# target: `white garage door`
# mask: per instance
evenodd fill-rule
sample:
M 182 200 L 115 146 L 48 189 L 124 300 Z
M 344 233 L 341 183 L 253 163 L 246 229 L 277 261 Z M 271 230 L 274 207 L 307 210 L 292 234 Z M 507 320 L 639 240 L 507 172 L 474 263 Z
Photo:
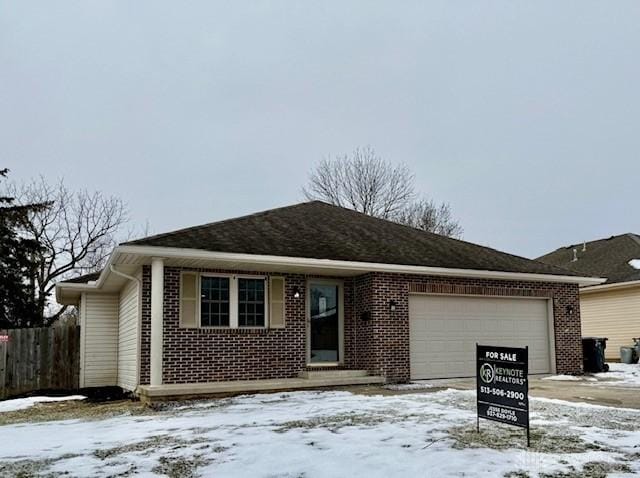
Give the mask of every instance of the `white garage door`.
M 414 295 L 409 298 L 411 379 L 467 377 L 475 376 L 475 344 L 521 347 L 529 345 L 529 373 L 551 373 L 551 368 L 547 300 L 476 297 Z

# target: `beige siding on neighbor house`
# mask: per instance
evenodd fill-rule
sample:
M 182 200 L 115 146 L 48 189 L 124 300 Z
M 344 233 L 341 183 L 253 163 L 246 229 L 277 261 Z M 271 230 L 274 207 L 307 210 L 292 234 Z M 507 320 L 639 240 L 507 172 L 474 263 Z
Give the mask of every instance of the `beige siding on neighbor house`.
M 119 299 L 118 353 L 117 358 L 117 385 L 126 390 L 135 391 L 138 383 L 139 317 L 140 309 L 139 302 L 140 298 L 139 293 L 139 282 L 130 280 L 121 291 Z
M 119 305 L 119 294 L 84 293 L 81 302 L 81 371 L 80 378 L 82 387 L 116 386 L 117 382 L 118 321 Z
M 591 293 L 582 293 L 580 298 L 581 308 L 582 336 L 599 336 L 608 338 L 606 353 L 607 359 L 619 359 L 619 347 L 633 344 L 632 337 L 640 337 L 640 287 L 629 288 Z

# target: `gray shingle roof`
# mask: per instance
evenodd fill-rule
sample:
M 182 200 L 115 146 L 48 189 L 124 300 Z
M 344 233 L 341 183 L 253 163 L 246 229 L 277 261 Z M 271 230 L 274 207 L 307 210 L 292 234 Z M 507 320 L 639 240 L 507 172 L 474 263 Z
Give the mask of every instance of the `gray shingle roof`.
M 578 275 L 557 267 L 470 243 L 423 231 L 318 201 L 313 201 L 261 212 L 246 216 L 183 229 L 128 242 L 124 245 L 137 245 L 195 249 L 220 252 L 297 257 L 419 266 L 563 275 Z
M 99 277 L 102 271 L 98 271 L 86 274 L 73 278 L 62 281 L 60 282 L 69 283 L 87 283 L 91 281 L 96 281 Z
M 628 264 L 631 259 L 640 259 L 640 236 L 632 233 L 628 233 L 603 239 L 587 242 L 585 251 L 583 251 L 583 244 L 572 245 L 560 248 L 555 251 L 540 257 L 538 260 L 551 265 L 563 267 L 582 275 L 606 277 L 608 283 L 616 283 L 640 280 L 640 271 Z M 574 250 L 576 248 L 578 260 L 573 262 Z

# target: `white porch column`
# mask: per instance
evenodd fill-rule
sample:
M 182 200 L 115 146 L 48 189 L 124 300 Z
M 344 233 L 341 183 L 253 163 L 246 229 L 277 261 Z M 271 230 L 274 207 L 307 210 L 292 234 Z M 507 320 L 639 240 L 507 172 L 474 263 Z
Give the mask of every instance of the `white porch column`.
M 150 357 L 150 385 L 162 385 L 163 340 L 163 306 L 164 284 L 164 262 L 162 258 L 152 258 L 151 267 L 151 334 Z

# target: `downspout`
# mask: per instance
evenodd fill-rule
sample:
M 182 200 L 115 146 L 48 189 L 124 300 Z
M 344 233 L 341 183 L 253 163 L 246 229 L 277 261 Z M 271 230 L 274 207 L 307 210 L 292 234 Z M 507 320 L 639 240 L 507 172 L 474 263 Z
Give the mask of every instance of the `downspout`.
M 109 271 L 128 280 L 137 282 L 137 286 L 138 302 L 139 302 L 142 292 L 142 281 L 136 277 L 127 274 L 117 270 L 113 265 L 109 265 Z M 136 381 L 139 382 L 139 372 L 140 368 L 139 357 L 139 350 L 140 344 L 138 343 L 138 353 L 136 359 L 138 362 L 137 367 L 138 377 L 136 377 Z M 119 342 L 116 351 L 117 349 L 116 360 L 116 372 L 118 371 L 119 367 Z M 138 342 L 140 341 L 140 322 L 138 319 L 137 329 L 138 327 Z M 118 337 L 119 335 L 119 323 L 120 317 L 118 313 Z M 116 373 L 116 383 L 118 382 L 118 373 Z M 138 318 L 140 318 L 141 310 L 139 310 L 138 313 L 139 314 Z
M 133 276 L 129 275 L 117 270 L 113 265 L 110 265 L 110 266 L 109 270 L 113 273 L 126 279 L 136 281 L 138 284 L 139 287 L 141 284 L 141 280 Z

